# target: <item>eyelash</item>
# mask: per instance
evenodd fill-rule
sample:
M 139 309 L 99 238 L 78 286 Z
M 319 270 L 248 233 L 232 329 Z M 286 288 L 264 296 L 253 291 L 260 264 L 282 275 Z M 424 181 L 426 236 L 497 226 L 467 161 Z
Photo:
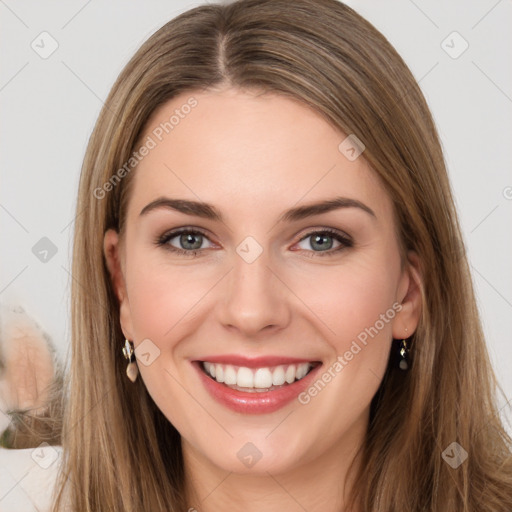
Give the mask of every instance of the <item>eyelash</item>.
M 353 246 L 352 240 L 348 237 L 335 230 L 328 228 L 312 231 L 308 233 L 299 240 L 300 242 L 314 235 L 329 235 L 341 244 L 338 248 L 325 251 L 314 251 L 306 250 L 307 256 L 312 258 L 317 257 L 322 257 L 331 256 L 339 253 L 340 251 Z M 156 245 L 177 254 L 189 257 L 194 257 L 206 249 L 186 250 L 180 249 L 170 245 L 169 241 L 178 236 L 184 234 L 199 234 L 207 238 L 207 235 L 201 231 L 196 229 L 188 229 L 184 228 L 166 233 L 159 237 L 156 241 Z

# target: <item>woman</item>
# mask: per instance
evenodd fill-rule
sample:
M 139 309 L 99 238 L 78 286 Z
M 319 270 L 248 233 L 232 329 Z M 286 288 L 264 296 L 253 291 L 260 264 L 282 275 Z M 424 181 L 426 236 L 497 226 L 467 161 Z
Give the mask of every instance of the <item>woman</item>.
M 157 511 L 213 510 L 504 511 L 512 506 L 512 445 L 498 418 L 494 397 L 497 384 L 488 359 L 457 218 L 436 130 L 423 96 L 403 61 L 380 33 L 348 7 L 333 0 L 242 0 L 225 6 L 209 5 L 188 11 L 162 27 L 139 50 L 115 82 L 90 140 L 81 175 L 74 242 L 72 332 L 73 355 L 62 437 L 64 457 L 55 512 L 67 500 L 67 510 Z

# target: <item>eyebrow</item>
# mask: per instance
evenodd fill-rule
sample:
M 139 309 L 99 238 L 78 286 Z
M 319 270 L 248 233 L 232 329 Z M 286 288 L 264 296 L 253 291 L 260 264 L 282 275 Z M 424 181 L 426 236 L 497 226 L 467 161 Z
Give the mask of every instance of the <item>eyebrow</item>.
M 358 208 L 376 218 L 374 211 L 366 205 L 358 200 L 344 197 L 335 197 L 335 198 L 292 208 L 283 213 L 279 218 L 277 222 L 291 222 L 318 215 L 342 208 Z M 197 216 L 203 218 L 215 221 L 224 222 L 222 214 L 212 205 L 208 203 L 174 198 L 160 197 L 146 205 L 141 211 L 139 216 L 143 216 L 154 210 L 163 208 L 170 209 L 189 215 Z

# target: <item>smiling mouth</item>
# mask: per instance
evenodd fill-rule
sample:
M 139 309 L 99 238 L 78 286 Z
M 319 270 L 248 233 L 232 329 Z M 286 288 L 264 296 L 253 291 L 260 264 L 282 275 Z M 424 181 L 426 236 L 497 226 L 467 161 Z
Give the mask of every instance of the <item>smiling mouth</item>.
M 293 364 L 286 364 L 270 367 L 248 368 L 248 367 L 202 361 L 199 366 L 205 374 L 213 380 L 235 390 L 246 392 L 266 392 L 280 389 L 300 380 L 310 373 L 311 370 L 321 364 L 319 361 Z

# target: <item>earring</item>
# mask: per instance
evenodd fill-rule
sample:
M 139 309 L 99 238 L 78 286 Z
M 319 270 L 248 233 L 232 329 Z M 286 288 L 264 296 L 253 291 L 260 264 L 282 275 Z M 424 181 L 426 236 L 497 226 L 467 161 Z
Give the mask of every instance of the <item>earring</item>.
M 409 358 L 409 350 L 407 346 L 407 342 L 406 339 L 403 339 L 400 344 L 399 349 L 399 355 L 400 357 L 398 365 L 400 369 L 404 371 L 408 370 L 409 366 L 408 360 Z
M 138 374 L 138 368 L 135 359 L 133 343 L 126 339 L 125 344 L 122 350 L 124 356 L 129 362 L 126 369 L 126 373 L 131 382 L 134 383 L 137 378 Z

